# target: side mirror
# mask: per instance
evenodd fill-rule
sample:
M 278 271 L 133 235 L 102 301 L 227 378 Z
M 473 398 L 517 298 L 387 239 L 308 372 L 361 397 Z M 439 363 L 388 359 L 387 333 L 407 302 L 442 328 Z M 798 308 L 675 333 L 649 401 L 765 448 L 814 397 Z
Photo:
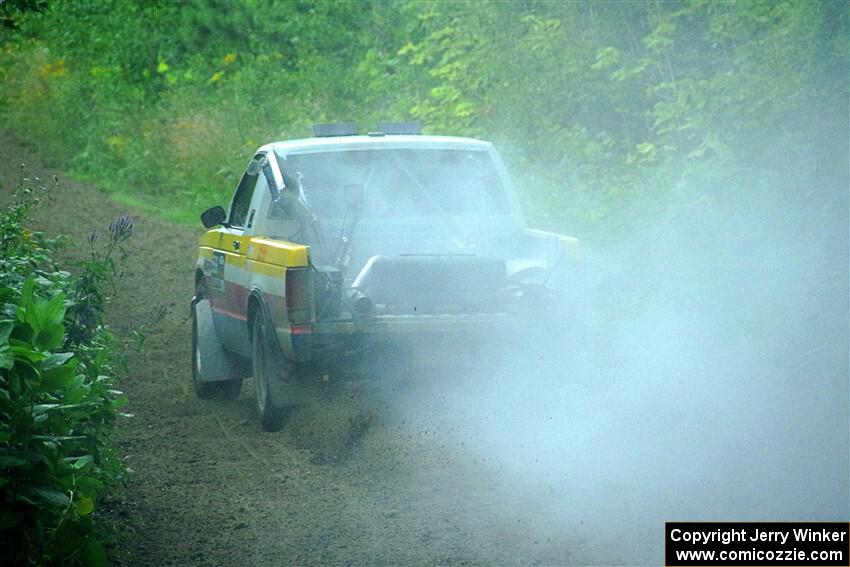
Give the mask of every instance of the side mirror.
M 219 206 L 214 206 L 204 211 L 201 215 L 201 222 L 205 228 L 210 229 L 218 225 L 224 224 L 227 215 L 223 207 Z

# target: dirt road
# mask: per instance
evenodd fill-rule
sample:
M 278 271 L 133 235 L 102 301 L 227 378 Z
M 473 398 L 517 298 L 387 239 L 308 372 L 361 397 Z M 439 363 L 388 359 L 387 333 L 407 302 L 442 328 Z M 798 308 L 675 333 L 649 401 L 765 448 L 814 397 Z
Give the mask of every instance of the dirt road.
M 197 230 L 169 224 L 119 205 L 91 186 L 70 180 L 44 165 L 34 153 L 1 134 L 0 182 L 8 191 L 22 172 L 48 179 L 56 173 L 60 181 L 54 200 L 41 208 L 34 224 L 51 234 L 64 233 L 81 242 L 92 228 L 103 230 L 114 217 L 129 212 L 136 223 L 126 273 L 112 311 L 112 325 L 125 333 L 141 320 L 157 301 L 167 301 L 170 315 L 149 335 L 144 356 L 132 360 L 130 372 L 122 381 L 134 417 L 124 422 L 120 445 L 132 474 L 125 490 L 103 504 L 102 521 L 116 525 L 118 540 L 109 549 L 115 565 L 205 565 L 354 564 L 561 564 L 586 562 L 582 537 L 546 525 L 553 508 L 539 492 L 526 491 L 459 441 L 426 416 L 436 409 L 417 397 L 416 388 L 401 389 L 394 401 L 368 387 L 341 391 L 320 405 L 299 410 L 281 433 L 263 433 L 253 413 L 253 384 L 248 379 L 237 402 L 199 401 L 192 392 L 189 365 L 190 323 L 187 319 Z M 419 420 L 397 408 L 414 408 Z

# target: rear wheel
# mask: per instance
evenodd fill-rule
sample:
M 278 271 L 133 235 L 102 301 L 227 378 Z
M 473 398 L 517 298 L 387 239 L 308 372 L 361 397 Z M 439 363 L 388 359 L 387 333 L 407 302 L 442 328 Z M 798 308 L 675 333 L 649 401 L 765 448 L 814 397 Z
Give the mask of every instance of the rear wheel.
M 192 376 L 193 384 L 197 397 L 204 399 L 236 399 L 239 395 L 242 384 L 242 378 L 212 381 L 203 380 L 205 373 L 216 366 L 223 366 L 222 362 L 227 362 L 226 368 L 236 367 L 229 358 L 233 356 L 225 351 L 218 342 L 210 321 L 199 321 L 198 304 L 192 306 Z M 217 360 L 225 358 L 229 360 Z M 209 343 L 203 346 L 204 342 Z
M 261 311 L 255 318 L 253 324 L 252 360 L 254 381 L 256 390 L 256 403 L 261 425 L 265 431 L 277 431 L 282 427 L 286 418 L 295 405 L 295 400 L 291 394 L 298 388 L 293 367 L 283 356 L 273 329 Z

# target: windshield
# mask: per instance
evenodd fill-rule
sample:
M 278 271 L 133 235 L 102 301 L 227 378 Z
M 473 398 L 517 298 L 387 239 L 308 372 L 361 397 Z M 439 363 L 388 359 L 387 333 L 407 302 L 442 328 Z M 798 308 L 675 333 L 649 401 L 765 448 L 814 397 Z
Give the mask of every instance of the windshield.
M 278 158 L 280 167 L 286 177 L 299 179 L 305 200 L 312 211 L 320 217 L 344 217 L 352 201 L 352 193 L 357 192 L 362 216 L 380 217 L 481 214 L 505 214 L 509 212 L 509 204 L 502 182 L 488 153 L 482 150 L 420 149 L 359 149 L 296 154 Z

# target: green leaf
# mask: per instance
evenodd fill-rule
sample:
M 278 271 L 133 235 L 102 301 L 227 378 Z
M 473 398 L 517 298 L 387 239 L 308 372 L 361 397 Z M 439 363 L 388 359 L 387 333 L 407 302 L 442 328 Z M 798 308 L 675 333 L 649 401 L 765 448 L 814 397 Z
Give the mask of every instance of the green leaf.
M 45 319 L 45 325 L 62 325 L 65 313 L 65 309 L 64 302 L 65 298 L 64 294 L 57 294 L 45 304 L 43 311 L 43 315 Z
M 25 466 L 29 464 L 29 462 L 21 458 L 9 455 L 0 455 L 0 467 L 5 467 L 7 468 Z
M 66 365 L 50 369 L 43 372 L 41 384 L 43 390 L 51 391 L 64 389 L 68 387 L 76 376 L 76 370 L 74 365 Z
M 103 482 L 99 481 L 95 479 L 90 476 L 84 476 L 78 479 L 77 484 L 78 488 L 82 491 L 88 494 L 96 494 L 102 490 L 104 486 Z
M 94 509 L 94 500 L 90 497 L 83 494 L 79 494 L 76 500 L 75 504 L 75 508 L 79 516 L 85 516 L 91 513 Z
M 92 537 L 88 537 L 81 551 L 81 558 L 87 567 L 107 567 L 108 565 L 106 552 L 102 544 Z
M 81 375 L 77 375 L 70 381 L 65 390 L 64 395 L 64 400 L 70 404 L 74 404 L 82 402 L 88 395 L 89 390 L 85 384 L 85 377 Z
M 33 435 L 31 439 L 50 442 L 59 442 L 63 441 L 76 440 L 87 439 L 88 437 L 84 435 Z M 69 459 L 73 460 L 77 460 L 77 456 Z M 61 460 L 65 462 L 65 459 Z
M 41 331 L 37 333 L 35 344 L 45 350 L 52 350 L 61 346 L 64 340 L 65 332 L 64 326 L 60 324 L 51 324 L 44 327 Z
M 62 407 L 61 404 L 55 403 L 48 404 L 37 404 L 32 406 L 32 414 L 38 414 L 42 413 Z
M 14 321 L 5 320 L 0 322 L 0 345 L 4 344 L 8 344 L 9 337 L 14 327 Z
M 4 346 L 0 346 L 0 369 L 11 369 L 14 364 L 14 357 L 11 351 L 7 345 L 2 345 Z
M 25 313 L 26 308 L 32 305 L 35 286 L 35 277 L 30 276 L 25 282 L 22 288 L 19 304 L 17 311 L 19 321 L 24 321 L 24 317 L 21 316 Z
M 32 487 L 26 490 L 22 494 L 35 496 L 38 499 L 50 505 L 60 507 L 65 507 L 71 502 L 68 496 L 64 491 L 49 487 Z
M 65 353 L 55 353 L 51 354 L 44 360 L 43 365 L 43 369 L 50 369 L 54 367 L 63 365 L 74 356 L 74 352 L 67 352 Z
M 46 354 L 19 343 L 20 341 L 14 340 L 10 349 L 12 354 L 17 358 L 26 360 L 35 363 L 44 360 L 47 356 Z
M 71 469 L 78 471 L 83 469 L 89 465 L 93 462 L 93 457 L 89 455 L 78 457 L 67 457 L 60 460 L 61 463 L 65 464 L 69 464 Z M 68 438 L 77 438 L 75 439 L 86 438 L 84 437 L 74 436 Z
M 622 52 L 618 49 L 610 46 L 597 50 L 595 63 L 591 67 L 593 70 L 601 70 L 613 65 L 618 64 L 622 58 Z

